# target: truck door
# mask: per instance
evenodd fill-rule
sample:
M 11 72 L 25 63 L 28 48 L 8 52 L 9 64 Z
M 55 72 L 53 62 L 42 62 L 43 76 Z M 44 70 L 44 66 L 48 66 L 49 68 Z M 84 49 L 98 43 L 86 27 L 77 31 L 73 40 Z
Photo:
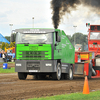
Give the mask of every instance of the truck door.
M 54 47 L 54 59 L 61 59 L 61 50 L 62 52 L 61 45 L 61 32 L 60 31 L 56 31 L 55 34 L 54 39 L 55 37 L 55 41 L 53 42 L 55 42 Z

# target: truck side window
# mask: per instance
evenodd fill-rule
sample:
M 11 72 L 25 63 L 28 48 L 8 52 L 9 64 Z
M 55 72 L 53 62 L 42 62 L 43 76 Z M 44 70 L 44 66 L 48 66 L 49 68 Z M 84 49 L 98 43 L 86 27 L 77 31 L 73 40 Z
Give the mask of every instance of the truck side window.
M 55 35 L 56 39 L 56 42 L 60 42 L 61 40 L 61 36 L 60 38 L 59 34 L 57 30 L 55 33 L 56 37 Z
M 58 32 L 55 32 L 56 34 L 55 33 L 56 37 L 56 40 L 57 42 Z

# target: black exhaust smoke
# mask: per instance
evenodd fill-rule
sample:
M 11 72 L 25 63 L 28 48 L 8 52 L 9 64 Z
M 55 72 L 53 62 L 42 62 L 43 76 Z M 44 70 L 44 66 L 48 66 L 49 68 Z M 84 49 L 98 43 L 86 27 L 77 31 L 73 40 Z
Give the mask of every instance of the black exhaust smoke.
M 66 12 L 69 13 L 72 11 L 70 10 L 76 10 L 76 7 L 81 4 L 85 5 L 83 6 L 93 7 L 94 9 L 94 11 L 98 12 L 99 15 L 100 13 L 99 11 L 100 7 L 100 0 L 52 0 L 51 3 L 51 9 L 53 10 L 52 13 L 53 14 L 52 19 L 54 27 L 54 28 L 58 28 L 58 27 L 60 23 L 60 19 L 62 19 L 63 15 L 65 15 Z

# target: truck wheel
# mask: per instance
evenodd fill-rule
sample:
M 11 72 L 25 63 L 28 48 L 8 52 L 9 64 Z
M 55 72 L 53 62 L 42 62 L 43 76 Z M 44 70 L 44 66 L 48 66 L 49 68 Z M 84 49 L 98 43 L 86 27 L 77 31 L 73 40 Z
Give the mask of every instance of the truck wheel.
M 88 79 L 91 79 L 92 73 L 92 65 L 93 64 L 89 63 L 89 72 Z
M 68 71 L 70 73 L 66 74 L 64 75 L 66 75 L 65 78 L 71 80 L 73 79 L 73 66 L 71 64 Z
M 27 76 L 27 73 L 24 73 L 18 72 L 18 78 L 21 80 L 25 80 Z
M 57 70 L 56 74 L 57 80 L 60 80 L 61 76 L 61 64 L 59 63 L 57 63 Z
M 61 76 L 61 64 L 59 63 L 57 63 L 57 72 L 53 74 L 52 73 L 52 78 L 58 80 L 60 80 Z

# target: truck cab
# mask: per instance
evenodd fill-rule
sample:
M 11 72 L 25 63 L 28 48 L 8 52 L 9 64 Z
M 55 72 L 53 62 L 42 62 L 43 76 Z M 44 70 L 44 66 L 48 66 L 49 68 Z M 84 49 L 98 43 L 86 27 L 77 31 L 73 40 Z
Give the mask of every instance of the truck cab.
M 100 25 L 90 25 L 90 27 L 88 31 L 89 31 L 88 36 L 88 47 L 89 51 L 91 51 L 95 53 L 95 56 L 100 55 Z

